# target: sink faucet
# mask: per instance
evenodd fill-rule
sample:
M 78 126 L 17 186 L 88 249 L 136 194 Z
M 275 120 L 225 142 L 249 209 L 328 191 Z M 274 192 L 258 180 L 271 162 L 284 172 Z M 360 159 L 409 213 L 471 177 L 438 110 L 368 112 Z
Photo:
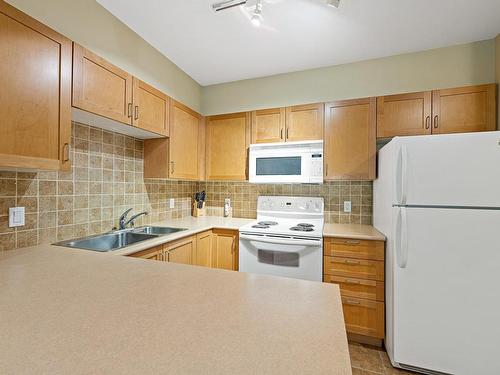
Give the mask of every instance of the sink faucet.
M 129 212 L 133 210 L 132 209 L 131 207 L 130 209 L 128 209 L 120 216 L 119 221 L 119 230 L 123 230 L 127 228 L 128 225 L 134 226 L 134 221 L 139 217 L 143 215 L 148 215 L 148 212 L 146 211 L 133 215 L 129 220 L 126 220 Z

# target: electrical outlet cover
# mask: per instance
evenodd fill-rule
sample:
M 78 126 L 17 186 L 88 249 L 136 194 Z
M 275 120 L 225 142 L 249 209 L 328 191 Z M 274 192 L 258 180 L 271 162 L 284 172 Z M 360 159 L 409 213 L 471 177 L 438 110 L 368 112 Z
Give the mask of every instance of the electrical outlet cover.
M 175 200 L 174 198 L 170 198 L 169 201 L 169 208 L 174 208 L 175 206 Z
M 9 209 L 9 227 L 15 227 L 24 226 L 25 224 L 25 207 L 12 207 L 10 208 Z
M 347 213 L 351 213 L 352 209 L 352 206 L 351 201 L 344 201 L 344 212 Z

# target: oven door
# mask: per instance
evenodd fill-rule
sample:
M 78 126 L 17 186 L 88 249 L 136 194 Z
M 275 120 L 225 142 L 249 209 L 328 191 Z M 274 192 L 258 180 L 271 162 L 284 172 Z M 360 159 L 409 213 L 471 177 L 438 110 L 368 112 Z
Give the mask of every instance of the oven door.
M 239 271 L 244 272 L 263 274 L 317 281 L 322 281 L 322 239 L 294 239 L 293 237 L 281 236 L 268 236 L 240 233 L 239 260 Z
M 295 150 L 295 152 L 284 152 L 285 150 L 276 151 L 270 150 L 262 150 L 260 151 L 250 152 L 249 169 L 249 181 L 253 183 L 309 183 L 311 175 L 311 156 L 310 152 L 302 152 Z

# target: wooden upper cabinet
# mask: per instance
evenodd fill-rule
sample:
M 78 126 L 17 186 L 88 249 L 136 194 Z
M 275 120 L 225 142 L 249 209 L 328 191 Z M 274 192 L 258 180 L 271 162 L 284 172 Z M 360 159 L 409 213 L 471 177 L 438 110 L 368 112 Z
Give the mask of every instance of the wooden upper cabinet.
M 187 179 L 198 180 L 198 175 L 200 158 L 198 153 L 199 141 L 199 132 L 201 117 L 200 115 L 186 106 L 172 99 L 171 111 L 170 132 L 170 170 L 169 177 L 177 179 Z
M 215 229 L 213 231 L 213 244 L 212 267 L 222 269 L 238 271 L 238 232 L 236 232 L 231 230 Z
M 431 134 L 431 116 L 432 94 L 430 91 L 406 94 L 386 96 L 377 98 L 377 138 L 382 138 L 398 136 L 419 135 Z
M 246 180 L 247 170 L 247 149 L 249 142 L 249 113 L 236 113 L 234 114 L 213 116 L 206 118 L 206 178 L 209 180 Z
M 285 130 L 285 108 L 276 108 L 274 109 L 268 109 L 253 111 L 251 114 L 251 143 L 271 143 L 284 142 L 285 140 L 284 134 Z
M 0 110 L 1 126 L 0 149 L 0 167 L 44 169 L 51 170 L 66 170 L 70 169 L 71 105 L 71 41 L 63 36 L 6 3 L 0 0 Z
M 169 136 L 169 113 L 170 101 L 169 97 L 160 91 L 140 80 L 134 77 L 133 80 L 133 102 L 134 106 L 133 113 L 133 125 L 146 130 L 165 136 Z
M 323 139 L 324 113 L 324 103 L 315 104 L 301 105 L 289 107 L 286 108 L 286 141 L 295 141 L 318 140 Z
M 131 75 L 77 44 L 73 42 L 73 106 L 83 110 L 127 124 L 132 124 L 133 106 L 132 100 L 133 80 Z
M 341 180 L 345 179 L 366 180 L 373 180 L 375 177 L 376 155 L 376 98 L 371 98 L 354 100 L 336 101 L 325 105 L 324 167 L 325 173 L 325 180 Z
M 496 84 L 491 84 L 487 85 L 482 85 L 433 91 L 433 108 L 432 131 L 435 134 L 470 132 L 491 131 L 496 130 Z

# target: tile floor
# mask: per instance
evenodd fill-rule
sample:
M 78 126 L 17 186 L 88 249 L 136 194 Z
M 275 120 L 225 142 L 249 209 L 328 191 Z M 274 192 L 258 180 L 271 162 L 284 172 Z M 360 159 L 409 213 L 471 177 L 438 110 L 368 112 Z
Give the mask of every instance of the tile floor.
M 411 375 L 411 374 L 415 375 L 416 373 L 393 368 L 386 353 L 383 349 L 361 344 L 349 342 L 349 348 L 353 375 Z

